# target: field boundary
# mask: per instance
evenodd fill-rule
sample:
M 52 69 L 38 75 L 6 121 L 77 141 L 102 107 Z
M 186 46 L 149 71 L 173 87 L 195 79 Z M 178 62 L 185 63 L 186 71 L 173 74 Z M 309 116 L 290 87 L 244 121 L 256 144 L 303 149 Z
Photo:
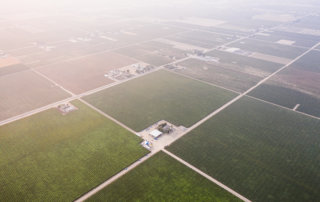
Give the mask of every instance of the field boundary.
M 165 149 L 162 149 L 162 151 L 173 158 L 191 169 L 209 180 L 220 187 L 227 191 L 233 195 L 246 202 L 251 202 L 250 200 L 238 193 L 222 183 L 210 176 L 194 166 L 187 162 L 170 152 Z
M 151 157 L 155 155 L 158 151 L 154 152 L 149 153 L 138 160 L 136 161 L 132 164 L 125 168 L 121 171 L 110 178 L 106 181 L 94 188 L 90 191 L 84 194 L 79 198 L 74 201 L 77 202 L 82 202 L 86 200 L 100 191 L 127 173 L 132 170 L 139 165 Z
M 68 99 L 63 100 L 38 108 L 12 117 L 4 120 L 0 121 L 0 126 L 32 115 L 51 108 L 54 107 L 59 104 L 69 101 L 69 102 L 73 100 L 78 99 L 84 96 L 92 94 L 111 87 L 121 84 L 126 82 L 146 75 L 160 70 L 165 68 L 165 66 L 181 62 L 186 60 L 190 58 L 190 56 L 185 57 L 160 66 L 156 66 L 156 68 L 155 69 L 140 75 L 133 77 L 120 81 L 111 83 L 83 93 L 69 97 Z M 227 46 L 227 45 L 247 38 L 251 36 L 251 35 L 243 37 L 239 38 L 238 38 L 223 45 Z M 45 75 L 41 76 L 46 79 L 51 82 L 55 82 L 53 84 L 60 86 L 59 84 L 58 84 L 54 81 L 50 79 L 50 81 Z M 135 43 L 137 44 L 141 44 L 146 43 L 149 41 L 153 41 L 154 40 L 158 38 L 150 40 L 140 43 Z M 214 47 L 214 48 L 208 50 L 206 53 L 217 49 L 219 47 Z M 112 50 L 105 50 L 107 51 L 102 51 L 105 52 L 112 52 Z M 43 67 L 39 67 L 36 69 L 40 69 L 46 66 L 41 66 Z M 135 44 L 132 44 L 127 47 L 129 47 L 135 45 Z M 92 55 L 99 54 L 101 53 L 94 53 L 96 54 L 92 54 Z M 52 63 L 48 65 L 55 64 L 57 63 Z M 177 33 L 173 34 L 170 35 L 172 35 L 179 34 Z M 43 74 L 37 74 L 40 76 Z M 189 31 L 183 31 L 186 32 L 191 32 Z M 74 58 L 72 59 L 76 59 L 78 58 Z M 59 62 L 63 62 L 65 61 L 61 61 Z M 157 37 L 160 38 L 162 37 Z
M 121 122 L 117 120 L 109 115 L 105 113 L 99 109 L 90 104 L 84 100 L 80 98 L 79 99 L 80 101 L 89 107 L 105 117 L 111 120 L 125 129 L 129 131 L 139 137 L 141 136 L 136 132 Z
M 183 77 L 197 81 L 198 81 L 205 84 L 215 87 L 225 90 L 238 94 L 238 95 L 242 93 L 222 86 L 212 83 L 202 80 L 195 78 L 191 76 L 186 75 L 175 71 L 171 70 L 165 68 L 164 70 L 174 74 L 176 74 Z
M 274 72 L 267 77 L 263 79 L 246 91 L 225 104 L 218 109 L 213 112 L 206 117 L 195 124 L 189 128 L 188 129 L 186 132 L 187 133 L 196 128 L 206 121 L 213 117 L 213 116 L 217 114 L 232 104 L 240 99 L 245 96 L 259 86 L 268 80 L 272 77 L 286 68 L 301 58 L 305 55 L 312 51 L 313 49 L 319 45 L 320 45 L 320 41 L 319 43 L 309 49 L 299 56 L 294 59 L 290 62 Z
M 303 115 L 307 116 L 311 118 L 320 120 L 320 117 L 318 117 L 308 114 L 305 113 L 300 111 L 294 110 L 291 108 L 286 107 L 281 105 L 276 104 L 272 102 L 271 102 L 258 98 L 248 95 L 245 96 L 259 101 L 262 102 L 278 107 L 283 109 L 297 113 Z
M 224 87 L 223 87 L 219 85 L 208 82 L 195 78 L 192 77 L 187 75 L 182 74 L 178 72 L 166 69 L 163 70 L 165 70 L 178 75 L 191 79 L 207 84 L 212 86 L 233 92 L 239 95 L 242 93 L 237 91 Z M 318 119 L 320 120 L 320 117 L 317 117 L 300 111 L 294 110 L 290 108 L 284 106 L 271 102 L 258 98 L 248 95 L 246 95 L 246 96 L 259 101 L 276 106 L 284 109 L 298 113 L 302 115 L 303 115 L 307 116 L 311 118 Z

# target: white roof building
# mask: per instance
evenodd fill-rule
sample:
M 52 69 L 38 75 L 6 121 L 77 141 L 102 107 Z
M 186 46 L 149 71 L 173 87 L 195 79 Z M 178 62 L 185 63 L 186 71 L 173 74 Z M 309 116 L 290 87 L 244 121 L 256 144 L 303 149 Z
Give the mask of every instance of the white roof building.
M 162 135 L 162 132 L 156 129 L 156 130 L 151 131 L 149 134 L 150 135 L 154 138 L 157 138 Z

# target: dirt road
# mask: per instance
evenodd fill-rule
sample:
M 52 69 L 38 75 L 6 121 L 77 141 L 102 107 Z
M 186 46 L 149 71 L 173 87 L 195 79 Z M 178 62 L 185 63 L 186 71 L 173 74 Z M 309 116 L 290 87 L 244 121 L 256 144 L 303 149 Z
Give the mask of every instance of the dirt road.
M 217 180 L 208 175 L 192 165 L 183 160 L 170 152 L 164 149 L 162 151 L 164 152 L 178 161 L 188 167 L 201 175 L 219 186 L 235 196 L 242 200 L 246 202 L 250 202 L 250 200 L 246 198 L 230 188 L 223 184 Z

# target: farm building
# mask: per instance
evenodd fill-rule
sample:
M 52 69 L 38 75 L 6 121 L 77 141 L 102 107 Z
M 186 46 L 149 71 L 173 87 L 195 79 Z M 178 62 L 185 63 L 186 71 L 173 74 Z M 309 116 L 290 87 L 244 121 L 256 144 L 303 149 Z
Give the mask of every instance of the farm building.
M 65 104 L 62 104 L 58 106 L 58 110 L 59 109 L 61 113 L 66 114 L 71 112 L 75 110 L 77 110 L 77 108 L 69 103 Z
M 173 131 L 173 126 L 171 125 L 170 127 L 170 125 L 166 123 L 163 123 L 159 125 L 157 129 L 160 131 L 160 132 L 169 134 L 170 133 Z
M 152 131 L 148 134 L 151 136 L 156 139 L 156 138 L 160 137 L 163 133 L 160 131 L 156 129 Z

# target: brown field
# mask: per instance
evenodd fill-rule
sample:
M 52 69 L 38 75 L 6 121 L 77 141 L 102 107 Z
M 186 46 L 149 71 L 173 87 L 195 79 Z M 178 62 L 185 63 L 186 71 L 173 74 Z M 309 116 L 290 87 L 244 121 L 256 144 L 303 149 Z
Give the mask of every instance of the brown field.
M 314 72 L 305 71 L 300 69 L 292 68 L 290 68 L 280 74 L 279 74 L 273 79 L 276 81 L 287 85 L 294 89 L 296 89 L 307 93 L 320 98 L 320 87 L 319 89 L 320 83 L 320 73 Z
M 13 65 L 19 64 L 20 62 L 17 58 L 10 56 L 2 58 L 0 56 L 0 68 Z
M 250 56 L 250 57 L 263 60 L 272 62 L 281 64 L 285 65 L 291 62 L 291 59 L 279 57 L 271 55 L 259 53 L 256 52 L 251 55 Z
M 284 106 L 293 109 L 298 105 L 297 111 L 299 111 L 315 116 L 320 117 L 320 87 L 320 70 L 319 65 L 320 59 L 320 52 L 312 51 L 307 54 L 291 65 L 289 67 L 282 71 L 267 82 L 256 89 L 251 93 L 252 96 Z
M 316 51 L 312 51 L 307 54 L 291 65 L 284 71 L 279 74 L 279 80 L 281 80 L 284 82 L 291 84 L 296 88 L 309 93 L 320 98 L 320 66 L 319 68 L 320 60 L 320 52 Z
M 69 95 L 65 92 L 56 86 L 31 71 L 23 71 L 16 73 L 7 75 L 0 77 L 0 87 L 1 91 L 0 98 L 0 120 L 3 120 L 40 107 L 41 107 L 60 100 L 67 98 Z
M 60 60 L 66 59 L 70 58 L 68 52 L 66 51 L 62 51 L 56 48 L 52 50 L 48 51 L 43 50 L 36 46 L 31 46 L 29 47 L 12 51 L 9 53 L 20 59 L 22 61 L 21 62 L 31 67 L 37 67 L 42 65 L 49 64 L 55 61 Z
M 38 69 L 39 71 L 67 89 L 76 94 L 79 94 L 99 87 L 113 82 L 113 81 L 103 76 L 110 70 L 130 65 L 136 63 L 136 61 L 128 57 L 117 54 L 116 53 L 108 52 L 89 56 L 78 59 L 54 64 Z

